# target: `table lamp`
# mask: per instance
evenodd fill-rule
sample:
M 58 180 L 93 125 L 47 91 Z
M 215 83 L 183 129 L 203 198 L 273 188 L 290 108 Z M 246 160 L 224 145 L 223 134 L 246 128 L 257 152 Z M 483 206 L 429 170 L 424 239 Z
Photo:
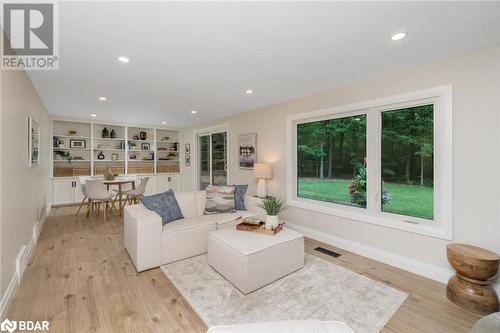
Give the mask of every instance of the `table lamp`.
M 254 166 L 254 177 L 258 179 L 257 192 L 257 197 L 261 198 L 265 198 L 267 195 L 267 188 L 266 179 L 271 179 L 272 177 L 272 165 L 268 163 L 255 163 Z

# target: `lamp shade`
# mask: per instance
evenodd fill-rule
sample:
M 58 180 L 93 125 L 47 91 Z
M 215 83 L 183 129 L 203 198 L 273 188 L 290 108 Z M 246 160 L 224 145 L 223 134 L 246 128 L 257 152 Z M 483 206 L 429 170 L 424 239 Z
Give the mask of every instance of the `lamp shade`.
M 273 175 L 272 172 L 272 165 L 268 163 L 255 163 L 254 166 L 254 174 L 255 178 L 262 179 L 271 179 Z

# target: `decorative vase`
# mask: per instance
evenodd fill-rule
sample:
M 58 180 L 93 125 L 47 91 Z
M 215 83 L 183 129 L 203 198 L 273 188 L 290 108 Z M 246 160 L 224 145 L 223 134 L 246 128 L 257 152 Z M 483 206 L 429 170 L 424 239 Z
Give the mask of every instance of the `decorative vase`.
M 106 180 L 114 180 L 115 177 L 114 176 L 111 170 L 111 168 L 112 167 L 108 166 L 105 171 L 104 174 L 105 181 Z
M 279 220 L 278 215 L 266 215 L 266 219 L 265 226 L 266 229 L 271 230 L 275 229 L 279 224 Z
M 109 136 L 109 132 L 107 128 L 105 126 L 102 131 L 102 138 L 108 138 Z
M 105 159 L 105 157 L 102 151 L 101 150 L 97 157 L 100 161 L 101 160 Z
M 111 159 L 114 160 L 118 160 L 119 155 L 120 154 L 114 153 L 111 155 Z
M 110 138 L 116 138 L 116 133 L 114 129 L 112 129 L 110 133 Z
M 140 139 L 142 140 L 146 140 L 147 138 L 147 133 L 144 131 L 142 131 L 138 134 L 140 134 Z

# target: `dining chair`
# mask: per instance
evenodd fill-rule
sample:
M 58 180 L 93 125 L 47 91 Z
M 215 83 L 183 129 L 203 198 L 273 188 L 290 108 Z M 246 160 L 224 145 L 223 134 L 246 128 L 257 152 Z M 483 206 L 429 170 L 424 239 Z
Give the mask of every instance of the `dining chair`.
M 91 177 L 80 176 L 79 179 L 79 181 L 81 188 L 82 193 L 84 197 L 81 203 L 80 204 L 78 209 L 75 215 L 78 216 L 82 207 L 85 205 L 88 198 L 87 199 L 86 184 L 86 179 Z
M 101 180 L 86 180 L 86 193 L 88 200 L 87 214 L 85 215 L 88 217 L 93 206 L 97 204 L 97 216 L 99 214 L 101 203 L 103 204 L 103 211 L 105 223 L 107 220 L 107 212 L 108 208 L 115 208 L 112 202 L 114 195 L 109 192 L 106 187 Z
M 125 193 L 126 197 L 123 203 L 123 207 L 120 207 L 120 209 L 123 209 L 126 203 L 129 202 L 129 204 L 133 203 L 131 202 L 138 203 L 138 199 L 142 197 L 144 195 L 148 181 L 149 181 L 149 177 L 144 177 L 136 188 L 128 191 L 123 192 Z

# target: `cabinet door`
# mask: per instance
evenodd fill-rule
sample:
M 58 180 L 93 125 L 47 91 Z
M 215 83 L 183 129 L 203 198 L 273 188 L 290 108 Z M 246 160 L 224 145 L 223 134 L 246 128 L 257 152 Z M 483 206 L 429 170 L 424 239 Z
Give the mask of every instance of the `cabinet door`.
M 60 179 L 58 180 L 53 180 L 53 190 L 52 192 L 53 196 L 52 200 L 52 204 L 56 205 L 61 204 L 67 204 L 74 203 L 74 185 L 75 179 L 66 179 L 62 180 Z
M 172 175 L 174 176 L 166 176 L 167 178 L 168 189 L 172 189 L 175 192 L 179 192 L 181 191 L 180 186 L 180 177 L 176 175 Z
M 84 197 L 84 195 L 79 180 L 75 180 L 74 195 L 74 202 L 79 203 L 81 203 Z
M 167 176 L 166 175 L 156 176 L 156 192 L 159 193 L 167 191 L 169 189 L 168 180 Z

